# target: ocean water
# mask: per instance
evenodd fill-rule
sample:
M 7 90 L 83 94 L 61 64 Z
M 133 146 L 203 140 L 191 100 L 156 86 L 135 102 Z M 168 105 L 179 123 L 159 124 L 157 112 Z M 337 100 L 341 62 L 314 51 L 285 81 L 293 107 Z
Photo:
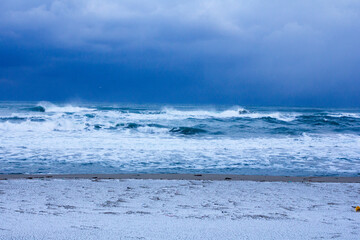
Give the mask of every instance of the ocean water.
M 57 104 L 46 102 L 0 102 L 0 174 L 19 173 L 175 173 L 219 173 L 306 176 L 312 175 L 321 176 L 360 176 L 360 109 L 321 109 L 299 108 L 223 106 L 169 105 L 92 104 Z

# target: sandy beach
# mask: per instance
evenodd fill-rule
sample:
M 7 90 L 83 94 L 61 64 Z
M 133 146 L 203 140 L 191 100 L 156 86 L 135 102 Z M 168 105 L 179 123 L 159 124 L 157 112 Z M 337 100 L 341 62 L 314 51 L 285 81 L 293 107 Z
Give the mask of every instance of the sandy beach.
M 174 174 L 156 175 L 102 175 L 90 174 L 88 175 L 2 175 L 0 183 L 0 239 L 291 239 L 359 239 L 358 220 L 360 216 L 352 207 L 359 204 L 360 185 L 359 178 L 313 178 L 217 175 L 203 175 L 199 176 Z

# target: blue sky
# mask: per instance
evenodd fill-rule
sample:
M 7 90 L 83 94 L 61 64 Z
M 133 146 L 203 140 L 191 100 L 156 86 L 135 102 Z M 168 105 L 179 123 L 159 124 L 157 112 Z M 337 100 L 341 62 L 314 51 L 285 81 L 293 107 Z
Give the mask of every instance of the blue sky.
M 185 103 L 208 103 L 252 105 L 344 106 L 360 106 L 360 0 L 335 1 L 331 0 L 293 0 L 255 1 L 233 0 L 67 0 L 58 1 L 43 0 L 1 0 L 0 5 L 0 100 L 95 101 Z

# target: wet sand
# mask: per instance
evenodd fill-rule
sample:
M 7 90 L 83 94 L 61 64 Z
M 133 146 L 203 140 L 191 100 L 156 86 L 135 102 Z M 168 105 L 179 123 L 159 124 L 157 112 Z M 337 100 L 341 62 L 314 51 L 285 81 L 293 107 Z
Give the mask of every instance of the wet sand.
M 306 176 L 302 177 L 294 176 L 273 176 L 251 175 L 240 175 L 218 174 L 0 174 L 0 180 L 15 179 L 38 179 L 43 178 L 66 179 L 147 179 L 162 180 L 160 179 L 169 180 L 215 180 L 219 181 L 223 180 L 230 181 L 247 181 L 270 182 L 316 182 L 339 183 L 360 183 L 360 177 L 345 177 L 325 176 L 321 177 L 317 176 Z

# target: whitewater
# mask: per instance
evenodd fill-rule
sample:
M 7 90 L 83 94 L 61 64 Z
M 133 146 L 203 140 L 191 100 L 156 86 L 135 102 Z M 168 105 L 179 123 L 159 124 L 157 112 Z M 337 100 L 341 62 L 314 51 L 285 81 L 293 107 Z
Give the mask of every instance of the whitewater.
M 83 104 L 72 104 L 41 102 L 0 102 L 0 174 L 31 173 L 46 173 L 50 174 L 63 173 L 220 173 L 274 175 L 305 176 L 358 176 L 360 171 L 360 109 L 330 109 L 269 107 L 217 106 L 189 105 L 150 105 L 89 103 Z

